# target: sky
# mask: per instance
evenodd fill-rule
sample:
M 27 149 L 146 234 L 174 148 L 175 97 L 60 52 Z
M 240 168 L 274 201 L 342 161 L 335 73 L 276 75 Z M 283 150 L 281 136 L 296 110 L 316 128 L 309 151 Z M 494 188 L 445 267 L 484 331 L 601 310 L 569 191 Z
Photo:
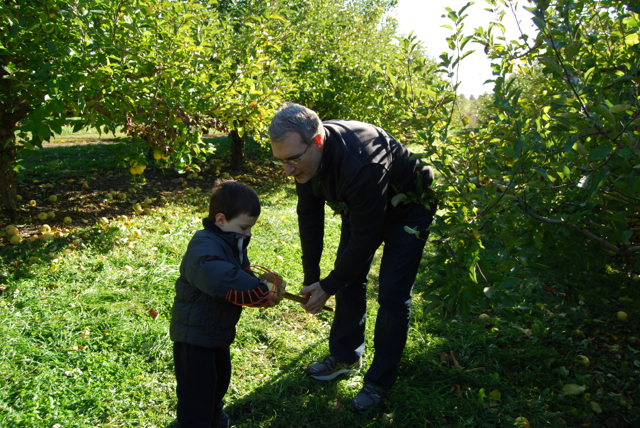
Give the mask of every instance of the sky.
M 398 5 L 394 14 L 399 23 L 399 33 L 406 35 L 412 31 L 423 44 L 431 57 L 438 58 L 441 53 L 448 50 L 446 39 L 453 31 L 441 27 L 446 24 L 452 24 L 450 20 L 440 16 L 447 13 L 444 8 L 448 7 L 457 12 L 470 0 L 398 0 Z M 468 98 L 471 94 L 476 98 L 481 94 L 492 90 L 493 84 L 482 85 L 487 80 L 493 78 L 491 73 L 490 62 L 484 53 L 482 45 L 469 42 L 465 48 L 476 51 L 464 59 L 461 64 L 460 78 L 461 84 L 457 93 L 465 94 Z M 472 34 L 475 28 L 482 27 L 486 29 L 493 16 L 492 13 L 484 10 L 487 5 L 484 0 L 476 0 L 474 4 L 464 11 L 468 16 L 464 21 L 465 25 L 463 31 L 465 35 Z M 507 30 L 507 39 L 514 39 L 519 35 L 515 21 L 509 10 L 503 22 Z M 530 35 L 536 34 L 530 23 L 531 13 L 525 10 L 521 10 L 517 13 L 523 28 Z

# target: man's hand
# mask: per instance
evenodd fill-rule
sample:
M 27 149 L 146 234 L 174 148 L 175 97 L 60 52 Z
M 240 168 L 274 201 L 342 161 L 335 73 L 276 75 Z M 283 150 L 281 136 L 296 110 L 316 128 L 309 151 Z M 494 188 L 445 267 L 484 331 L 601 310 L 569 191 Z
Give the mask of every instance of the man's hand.
M 308 286 L 306 286 L 301 289 L 300 293 L 304 298 L 308 299 L 308 302 L 302 306 L 307 312 L 312 314 L 316 314 L 321 312 L 326 302 L 331 296 L 321 288 L 319 281 Z

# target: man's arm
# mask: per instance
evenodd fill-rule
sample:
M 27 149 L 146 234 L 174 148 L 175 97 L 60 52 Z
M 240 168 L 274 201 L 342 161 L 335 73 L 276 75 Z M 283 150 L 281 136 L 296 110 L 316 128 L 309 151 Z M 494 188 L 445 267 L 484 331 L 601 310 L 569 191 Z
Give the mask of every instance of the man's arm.
M 366 264 L 370 256 L 380 244 L 385 220 L 388 196 L 388 175 L 386 169 L 380 164 L 370 164 L 361 169 L 349 185 L 348 198 L 349 219 L 351 232 L 349 242 L 340 258 L 336 260 L 334 270 L 324 279 L 320 281 L 322 288 L 328 293 L 333 295 L 342 287 L 354 280 L 357 275 Z
M 324 200 L 313 195 L 309 186 L 296 183 L 296 189 L 298 196 L 297 212 L 302 252 L 302 262 L 304 274 L 304 279 L 303 284 L 308 285 L 320 280 L 320 262 L 323 250 L 324 228 Z

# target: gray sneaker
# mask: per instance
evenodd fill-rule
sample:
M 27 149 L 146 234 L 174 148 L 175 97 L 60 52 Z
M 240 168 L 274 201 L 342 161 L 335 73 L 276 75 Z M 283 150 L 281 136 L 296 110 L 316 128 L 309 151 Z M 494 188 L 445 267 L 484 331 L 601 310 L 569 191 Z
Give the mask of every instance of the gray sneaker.
M 361 359 L 352 364 L 348 364 L 340 360 L 333 355 L 329 355 L 321 362 L 314 363 L 309 366 L 306 371 L 309 376 L 317 380 L 324 381 L 332 380 L 342 375 L 350 376 L 356 372 L 361 366 Z
M 365 385 L 352 401 L 351 406 L 356 412 L 361 413 L 374 407 L 378 406 L 382 403 L 384 396 L 384 391 L 374 386 L 369 384 L 365 384 Z

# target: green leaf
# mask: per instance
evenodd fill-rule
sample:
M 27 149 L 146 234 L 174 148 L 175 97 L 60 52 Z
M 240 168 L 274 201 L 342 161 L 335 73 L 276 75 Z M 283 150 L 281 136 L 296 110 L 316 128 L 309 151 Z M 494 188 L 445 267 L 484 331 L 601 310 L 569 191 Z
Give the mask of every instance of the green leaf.
M 551 182 L 556 181 L 548 175 L 547 171 L 542 168 L 535 167 L 531 169 L 536 172 L 542 178 L 544 178 Z
M 521 282 L 519 278 L 509 278 L 501 283 L 498 288 L 501 289 L 508 289 L 513 287 Z
M 637 33 L 630 34 L 625 37 L 625 40 L 626 44 L 631 45 L 635 45 L 639 43 L 640 43 L 640 39 L 638 33 L 636 32 Z
M 583 144 L 578 142 L 573 145 L 573 149 L 577 151 L 583 158 L 587 159 L 588 155 L 588 151 L 587 150 Z
M 397 206 L 400 203 L 406 200 L 407 198 L 406 194 L 401 193 L 396 195 L 391 199 L 391 202 L 393 206 Z
M 599 105 L 594 106 L 594 111 L 601 115 L 604 118 L 609 122 L 612 123 L 616 122 L 614 117 L 607 106 L 603 104 L 599 104 Z
M 631 105 L 623 104 L 618 104 L 613 106 L 609 109 L 610 112 L 614 114 L 621 113 L 633 107 Z
M 592 150 L 589 154 L 588 159 L 590 162 L 592 161 L 605 159 L 613 150 L 610 146 L 601 145 Z
M 571 395 L 575 395 L 584 393 L 586 390 L 586 386 L 581 386 L 574 384 L 567 384 L 563 386 L 562 391 L 566 394 Z

